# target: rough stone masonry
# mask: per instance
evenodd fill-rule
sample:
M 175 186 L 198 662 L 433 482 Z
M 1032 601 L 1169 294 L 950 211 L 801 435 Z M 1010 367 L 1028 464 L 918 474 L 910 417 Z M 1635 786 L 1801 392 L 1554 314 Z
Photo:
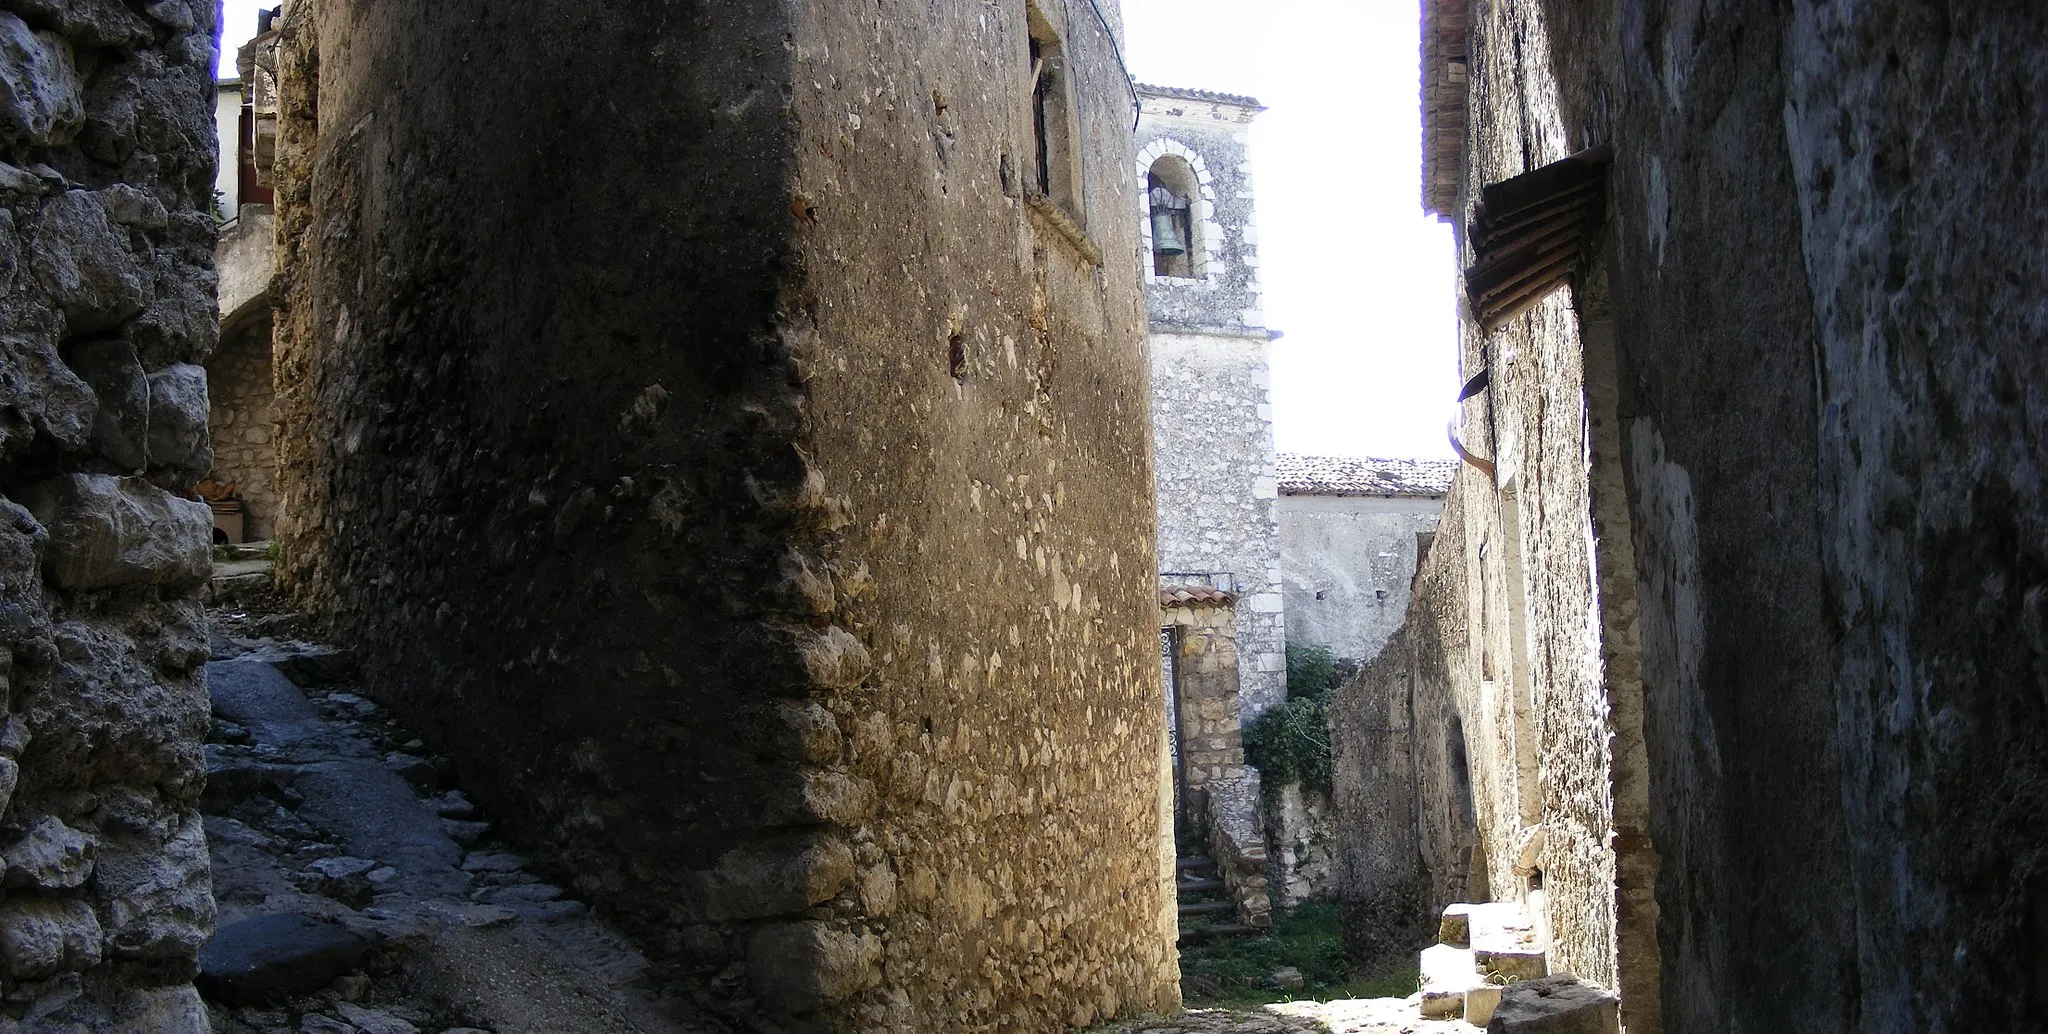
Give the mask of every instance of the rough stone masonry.
M 200 743 L 206 727 L 206 618 L 194 593 L 210 573 L 210 513 L 180 492 L 210 466 L 204 360 L 215 343 L 210 196 L 214 173 L 211 91 L 217 6 L 207 0 L 163 0 L 145 5 L 89 0 L 0 1 L 0 674 L 5 680 L 0 736 L 0 1029 L 197 1032 L 208 1026 L 191 981 L 194 953 L 214 921 L 204 838 L 196 808 L 203 778 Z
M 1351 910 L 1365 920 L 1450 892 L 1525 901 L 1546 921 L 1549 963 L 1616 989 L 1629 1031 L 2015 1031 L 2041 1027 L 2048 991 L 2048 496 L 2042 492 L 2043 427 L 2047 427 L 2048 138 L 2036 130 L 2048 98 L 2048 11 L 2039 4 L 1611 3 L 1604 0 L 1433 0 L 1425 9 L 1429 205 L 1464 229 L 1482 190 L 1592 148 L 1613 148 L 1574 283 L 1489 334 L 1468 323 L 1460 360 L 1485 386 L 1464 403 L 1463 444 L 1490 464 L 1463 469 L 1416 587 L 1405 635 L 1346 692 L 1335 752 L 1352 864 L 1389 863 Z
M 1132 101 L 1112 3 L 660 4 L 625 0 L 333 0 L 290 6 L 282 23 L 279 201 L 282 252 L 277 347 L 286 580 L 363 653 L 367 686 L 459 761 L 463 781 L 548 874 L 622 918 L 668 975 L 743 1028 L 785 1030 L 1048 1030 L 1177 1004 L 1162 769 L 1146 354 L 1133 220 Z

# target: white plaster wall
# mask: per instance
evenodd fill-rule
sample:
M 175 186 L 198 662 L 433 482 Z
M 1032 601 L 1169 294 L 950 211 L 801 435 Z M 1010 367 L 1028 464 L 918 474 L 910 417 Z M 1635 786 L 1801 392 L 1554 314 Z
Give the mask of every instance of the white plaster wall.
M 1418 560 L 1418 535 L 1435 531 L 1441 519 L 1442 499 L 1357 496 L 1292 495 L 1279 498 L 1277 510 L 1284 583 L 1286 638 L 1290 642 L 1328 646 L 1337 656 L 1366 661 L 1376 656 L 1403 621 Z
M 239 115 L 242 97 L 239 85 L 233 81 L 226 81 L 216 85 L 215 118 L 217 130 L 217 156 L 216 189 L 221 195 L 219 216 L 234 218 L 238 208 Z
M 1157 486 L 1159 563 L 1162 573 L 1229 575 L 1229 589 L 1237 594 L 1237 641 L 1240 660 L 1240 707 L 1248 719 L 1285 699 L 1285 629 L 1268 369 L 1269 340 L 1263 337 L 1153 333 L 1152 338 L 1155 463 Z

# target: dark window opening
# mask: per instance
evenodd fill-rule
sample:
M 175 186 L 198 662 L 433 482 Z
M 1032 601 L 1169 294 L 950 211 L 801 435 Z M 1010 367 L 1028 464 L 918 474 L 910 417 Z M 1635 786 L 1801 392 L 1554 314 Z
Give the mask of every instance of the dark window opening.
M 274 205 L 273 188 L 261 184 L 255 149 L 255 117 L 251 103 L 245 99 L 239 110 L 237 158 L 237 196 L 234 202 L 236 207 L 246 204 Z M 238 210 L 222 213 L 225 218 L 237 218 Z
M 1048 110 L 1054 85 L 1051 72 L 1044 55 L 1044 44 L 1034 37 L 1030 44 L 1030 49 L 1034 83 L 1033 88 L 1033 113 L 1035 164 L 1034 185 L 1040 193 L 1050 195 L 1052 186 L 1048 121 Z
M 1029 41 L 1033 162 L 1028 171 L 1030 192 L 1056 203 L 1075 223 L 1081 223 L 1079 158 L 1075 146 L 1074 108 L 1062 44 L 1050 21 L 1034 3 L 1027 6 Z

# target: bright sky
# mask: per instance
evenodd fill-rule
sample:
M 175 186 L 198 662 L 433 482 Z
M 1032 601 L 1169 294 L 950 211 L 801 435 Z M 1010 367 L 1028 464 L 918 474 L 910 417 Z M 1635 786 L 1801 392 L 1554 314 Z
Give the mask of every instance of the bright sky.
M 1251 156 L 1266 322 L 1286 335 L 1275 345 L 1272 363 L 1276 445 L 1285 452 L 1386 457 L 1450 457 L 1444 429 L 1458 393 L 1452 247 L 1449 227 L 1422 214 L 1420 201 L 1419 4 L 1414 0 L 1123 0 L 1130 70 L 1141 82 L 1253 95 L 1269 108 L 1253 122 Z
M 220 78 L 233 78 L 237 76 L 236 57 L 239 47 L 256 34 L 256 13 L 260 8 L 277 6 L 276 0 L 261 2 L 257 0 L 223 0 L 222 38 L 217 71 Z
M 1420 212 L 1417 0 L 1123 0 L 1130 70 L 1143 82 L 1253 95 L 1270 108 L 1253 123 L 1252 156 L 1266 320 L 1286 335 L 1273 349 L 1273 391 L 1276 443 L 1280 451 L 1387 457 L 1449 457 L 1444 425 L 1456 410 L 1456 327 L 1450 230 Z M 254 33 L 258 0 L 224 0 L 222 75 L 233 76 L 235 50 Z

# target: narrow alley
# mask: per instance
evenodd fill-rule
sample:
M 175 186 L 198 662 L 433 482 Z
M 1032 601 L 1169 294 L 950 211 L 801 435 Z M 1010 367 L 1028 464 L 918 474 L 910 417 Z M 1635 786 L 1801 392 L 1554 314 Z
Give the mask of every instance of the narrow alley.
M 1452 1034 L 1942 1034 L 2039 1031 L 2048 1012 L 2048 46 L 2048 4 L 1560 0 L 1278 5 L 1236 0 L 0 0 L 0 1034 Z

